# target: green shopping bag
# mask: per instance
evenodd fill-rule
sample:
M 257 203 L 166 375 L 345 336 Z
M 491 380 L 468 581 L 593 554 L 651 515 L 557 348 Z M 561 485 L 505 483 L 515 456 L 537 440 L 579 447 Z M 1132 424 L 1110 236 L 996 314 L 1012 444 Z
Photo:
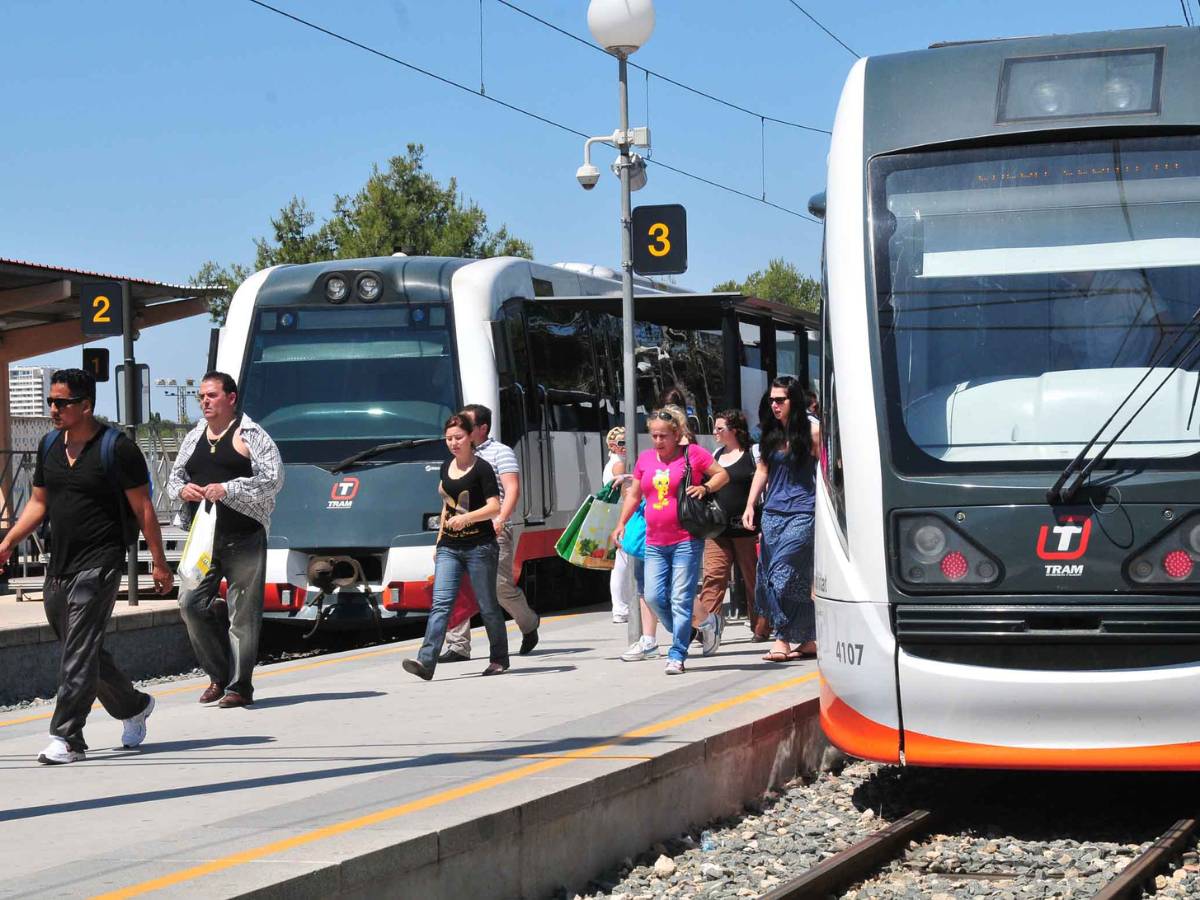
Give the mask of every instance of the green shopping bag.
M 620 491 L 615 480 L 604 485 L 599 491 L 586 497 L 555 545 L 556 554 L 564 560 L 570 562 L 579 538 L 579 533 L 594 503 L 598 501 L 606 503 L 616 503 L 620 497 Z

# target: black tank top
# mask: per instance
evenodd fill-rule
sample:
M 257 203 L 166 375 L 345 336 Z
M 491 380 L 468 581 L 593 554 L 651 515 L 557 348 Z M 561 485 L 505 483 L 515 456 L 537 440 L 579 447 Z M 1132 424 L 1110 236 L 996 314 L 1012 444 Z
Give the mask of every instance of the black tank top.
M 204 486 L 214 483 L 224 483 L 239 477 L 250 477 L 253 473 L 250 460 L 237 451 L 233 444 L 233 437 L 240 424 L 240 418 L 233 421 L 214 446 L 205 431 L 185 466 L 189 481 L 199 486 Z M 237 511 L 222 503 L 217 503 L 216 538 L 237 538 L 254 532 L 263 527 L 255 519 Z
M 730 523 L 723 536 L 730 537 L 746 536 L 753 533 L 745 530 L 741 525 L 741 518 L 747 502 L 756 468 L 751 451 L 746 448 L 738 460 L 724 468 L 729 477 L 729 483 L 715 494 L 719 506 L 726 514 Z M 715 459 L 719 460 L 726 451 L 724 446 L 716 452 Z

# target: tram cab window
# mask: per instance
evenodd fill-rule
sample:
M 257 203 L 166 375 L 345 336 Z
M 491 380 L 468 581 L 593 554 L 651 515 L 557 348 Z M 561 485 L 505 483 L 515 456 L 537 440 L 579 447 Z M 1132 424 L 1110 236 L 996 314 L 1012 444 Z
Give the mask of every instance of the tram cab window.
M 820 377 L 821 434 L 820 465 L 826 491 L 834 508 L 843 543 L 847 538 L 844 473 L 832 341 L 829 323 L 828 286 L 823 247 L 822 254 L 822 328 Z
M 556 431 L 598 433 L 607 418 L 601 408 L 597 380 L 597 369 L 587 312 L 539 304 L 526 304 L 526 326 L 529 342 L 533 381 L 530 387 L 534 402 L 548 418 L 549 430 Z
M 926 472 L 950 463 L 1052 467 L 1074 457 L 1153 364 L 1167 377 L 1197 306 L 1200 256 L 1200 139 L 1161 137 L 951 151 L 890 157 L 871 163 L 880 332 L 889 407 L 901 465 Z M 1193 352 L 1118 440 L 1110 459 L 1180 459 L 1200 452 L 1200 409 L 1194 410 L 1199 374 Z

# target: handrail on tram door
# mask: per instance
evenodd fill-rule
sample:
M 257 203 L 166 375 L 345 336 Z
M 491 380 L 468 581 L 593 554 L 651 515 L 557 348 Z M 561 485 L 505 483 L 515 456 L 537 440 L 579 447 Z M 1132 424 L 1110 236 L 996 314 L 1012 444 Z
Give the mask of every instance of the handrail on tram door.
M 556 505 L 556 492 L 554 480 L 554 467 L 552 438 L 550 426 L 550 410 L 547 390 L 543 384 L 539 383 L 536 387 L 539 392 L 542 406 L 542 423 L 541 427 L 542 453 L 542 462 L 544 478 L 542 495 L 543 501 L 543 516 L 551 515 Z
M 526 406 L 527 393 L 522 384 L 514 381 L 512 386 L 519 394 L 519 403 L 521 415 L 520 444 L 522 477 L 528 478 L 530 474 L 528 416 Z M 524 489 L 521 493 L 522 505 L 522 518 L 527 521 L 531 518 L 532 511 L 531 502 L 531 492 Z

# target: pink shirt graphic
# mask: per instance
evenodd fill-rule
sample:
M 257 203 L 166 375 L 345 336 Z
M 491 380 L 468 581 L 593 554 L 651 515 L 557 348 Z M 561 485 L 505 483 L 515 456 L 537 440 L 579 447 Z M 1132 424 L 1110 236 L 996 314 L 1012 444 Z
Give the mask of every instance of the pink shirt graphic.
M 669 463 L 661 463 L 656 450 L 650 449 L 639 455 L 633 474 L 641 486 L 645 500 L 646 540 L 649 545 L 668 546 L 694 539 L 679 523 L 677 508 L 677 493 L 684 477 L 685 456 L 683 452 Z M 714 463 L 712 453 L 697 445 L 677 448 L 684 452 L 692 467 L 691 479 L 693 484 L 702 484 L 705 470 Z

